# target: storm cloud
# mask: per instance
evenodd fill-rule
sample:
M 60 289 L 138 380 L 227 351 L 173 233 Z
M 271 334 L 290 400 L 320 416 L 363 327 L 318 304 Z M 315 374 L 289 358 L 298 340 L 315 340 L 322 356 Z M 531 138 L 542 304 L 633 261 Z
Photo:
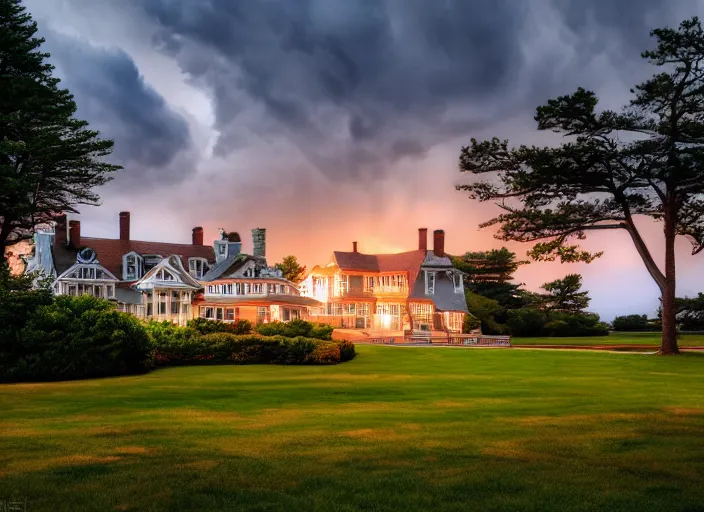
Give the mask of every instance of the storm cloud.
M 192 169 L 185 168 L 174 169 L 170 166 L 180 154 L 189 150 L 191 143 L 188 123 L 168 105 L 160 94 L 145 82 L 132 58 L 120 48 L 104 48 L 92 45 L 86 41 L 66 36 L 44 29 L 41 34 L 46 40 L 45 46 L 50 49 L 51 60 L 57 67 L 57 75 L 62 78 L 61 86 L 69 89 L 76 97 L 79 117 L 89 120 L 91 126 L 115 141 L 115 148 L 111 159 L 125 167 L 140 169 L 138 182 L 128 173 L 128 179 L 118 176 L 119 182 L 128 187 L 148 184 L 158 180 L 166 182 L 180 182 Z

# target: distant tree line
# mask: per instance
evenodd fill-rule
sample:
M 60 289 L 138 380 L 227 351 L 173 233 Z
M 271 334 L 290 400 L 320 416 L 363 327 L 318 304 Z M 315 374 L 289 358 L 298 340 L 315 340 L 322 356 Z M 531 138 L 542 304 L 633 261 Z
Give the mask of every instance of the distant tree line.
M 466 273 L 465 283 L 467 307 L 472 316 L 468 318 L 465 327 L 467 331 L 480 326 L 484 334 L 510 334 L 516 336 L 588 336 L 608 334 L 608 326 L 601 321 L 598 315 L 586 311 L 591 299 L 586 291 L 582 291 L 582 277 L 578 274 L 570 274 L 562 278 L 543 284 L 541 288 L 545 293 L 533 293 L 522 288 L 522 284 L 513 282 L 514 273 L 522 265 L 529 262 L 517 260 L 516 254 L 505 248 L 496 250 L 477 252 L 469 252 L 462 256 L 452 258 L 455 267 Z
M 704 293 L 700 293 L 695 297 L 677 298 L 675 302 L 676 306 L 676 319 L 678 331 L 704 331 Z M 655 318 L 650 318 L 646 315 L 641 315 L 635 314 L 616 317 L 613 322 L 613 329 L 616 331 L 660 331 L 662 327 L 661 320 L 661 307 L 659 307 Z

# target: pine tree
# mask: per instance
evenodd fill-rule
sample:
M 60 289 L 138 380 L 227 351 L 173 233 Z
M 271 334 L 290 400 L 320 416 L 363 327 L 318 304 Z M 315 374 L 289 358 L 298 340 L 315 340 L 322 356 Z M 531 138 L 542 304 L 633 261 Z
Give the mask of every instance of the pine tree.
M 0 112 L 0 262 L 4 261 L 6 247 L 30 238 L 36 226 L 52 221 L 61 212 L 76 212 L 76 206 L 83 204 L 94 205 L 100 200 L 92 189 L 107 182 L 119 167 L 102 160 L 112 152 L 113 141 L 99 138 L 99 133 L 88 129 L 88 122 L 74 118 L 77 107 L 69 91 L 59 88 L 59 79 L 52 76 L 54 66 L 47 62 L 49 55 L 40 50 L 45 39 L 36 37 L 37 26 L 19 0 L 0 0 Z
M 689 238 L 695 255 L 704 249 L 704 83 L 704 31 L 697 17 L 682 22 L 679 29 L 664 28 L 651 31 L 657 42 L 655 50 L 643 52 L 642 56 L 659 69 L 657 74 L 632 90 L 635 98 L 621 111 L 597 111 L 598 99 L 594 93 L 580 88 L 573 95 L 559 97 L 538 108 L 536 118 L 539 130 L 552 130 L 568 137 L 568 141 L 557 147 L 527 147 L 509 148 L 508 141 L 496 139 L 482 142 L 473 139 L 470 146 L 462 149 L 459 170 L 477 175 L 490 175 L 491 179 L 458 186 L 476 200 L 496 202 L 505 212 L 483 225 L 499 225 L 498 238 L 508 241 L 537 242 L 529 253 L 535 260 L 591 261 L 602 253 L 591 254 L 579 248 L 577 241 L 602 230 L 623 230 L 628 233 L 646 268 L 660 289 L 662 304 L 662 337 L 660 354 L 677 354 L 675 238 L 679 235 Z M 664 267 L 659 267 L 642 237 L 635 221 L 638 216 L 648 217 L 663 222 Z

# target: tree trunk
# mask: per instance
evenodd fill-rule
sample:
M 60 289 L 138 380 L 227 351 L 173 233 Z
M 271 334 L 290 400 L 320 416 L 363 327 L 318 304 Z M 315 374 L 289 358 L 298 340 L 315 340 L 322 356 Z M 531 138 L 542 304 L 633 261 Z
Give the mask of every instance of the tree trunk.
M 676 273 L 675 250 L 676 227 L 672 210 L 670 210 L 665 213 L 664 225 L 665 239 L 665 283 L 662 289 L 662 336 L 660 354 L 665 355 L 674 355 L 679 354 L 679 350 L 677 341 L 676 308 L 675 302 L 676 292 Z

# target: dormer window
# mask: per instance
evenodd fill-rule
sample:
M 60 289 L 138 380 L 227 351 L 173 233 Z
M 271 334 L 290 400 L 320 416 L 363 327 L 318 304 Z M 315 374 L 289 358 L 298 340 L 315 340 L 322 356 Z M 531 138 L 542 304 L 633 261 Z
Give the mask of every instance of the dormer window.
M 123 280 L 130 281 L 138 280 L 142 277 L 143 269 L 143 260 L 141 256 L 134 252 L 131 252 L 123 256 Z
M 458 273 L 455 273 L 451 276 L 453 277 L 454 291 L 456 293 L 462 293 L 463 289 L 463 284 L 462 275 Z
M 196 279 L 201 279 L 205 274 L 208 270 L 208 263 L 206 259 L 198 257 L 194 257 L 188 259 L 189 269 L 189 274 Z
M 153 254 L 146 255 L 146 254 L 142 256 L 143 264 L 143 269 L 144 273 L 146 273 L 153 268 L 159 263 L 160 263 L 163 258 L 161 255 Z
M 425 271 L 425 292 L 430 295 L 434 294 L 435 282 L 436 275 L 434 271 Z

